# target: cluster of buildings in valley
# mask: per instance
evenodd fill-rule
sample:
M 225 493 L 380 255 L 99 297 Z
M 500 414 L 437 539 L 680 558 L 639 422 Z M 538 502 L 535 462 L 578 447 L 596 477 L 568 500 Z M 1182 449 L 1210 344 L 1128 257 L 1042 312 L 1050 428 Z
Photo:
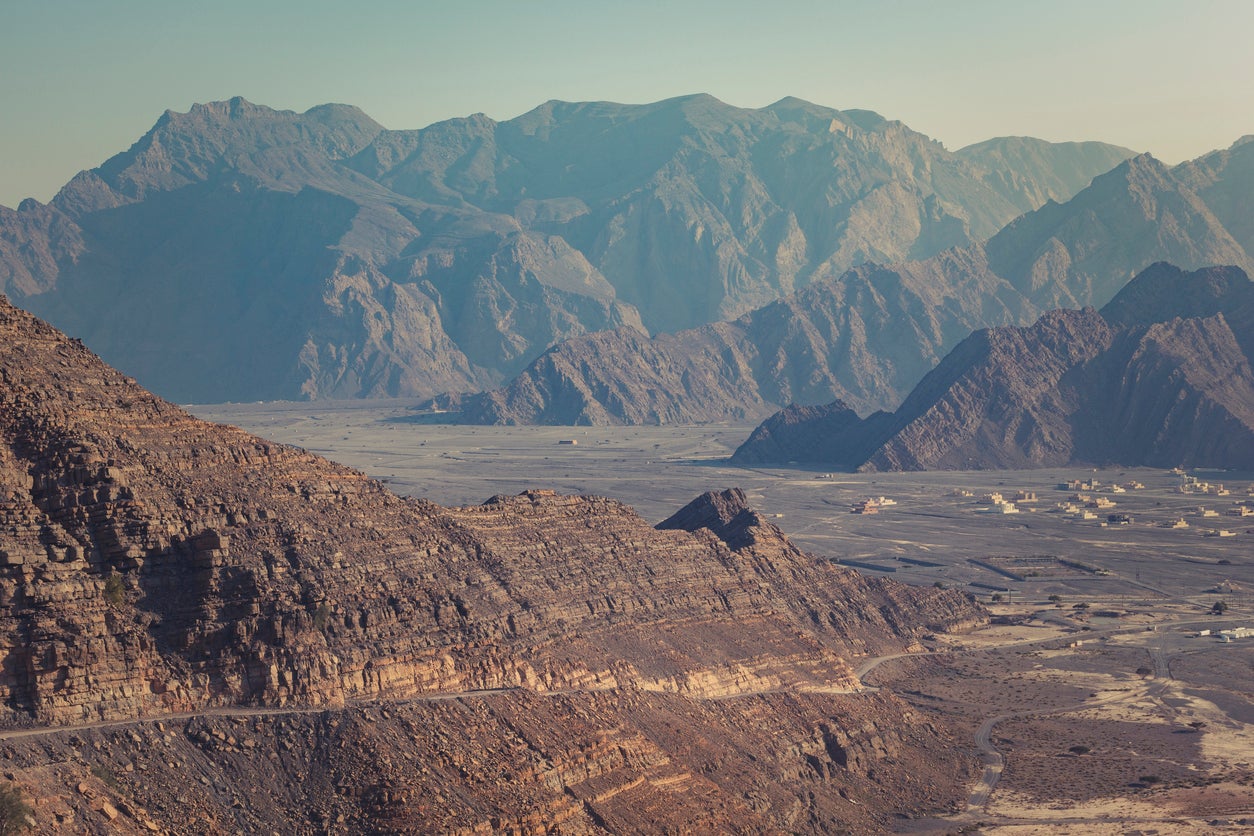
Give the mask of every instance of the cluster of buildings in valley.
M 1254 637 L 1254 627 L 1250 627 L 1246 626 L 1224 630 L 1214 631 L 1207 629 L 1198 631 L 1197 636 L 1202 637 L 1214 636 L 1222 643 L 1230 643 L 1237 640 Z
M 851 513 L 867 515 L 879 513 L 880 509 L 884 507 L 893 506 L 897 504 L 895 500 L 883 496 L 866 498 L 853 503 L 851 507 Z
M 1194 494 L 1213 495 L 1219 497 L 1225 497 L 1231 495 L 1231 491 L 1222 483 L 1213 484 L 1196 476 L 1190 475 L 1179 468 L 1171 470 L 1171 474 L 1180 477 L 1180 482 L 1177 489 L 1179 493 L 1188 494 Z M 1254 483 L 1247 488 L 1248 496 L 1254 496 Z
M 1082 522 L 1091 521 L 1103 527 L 1133 525 L 1133 516 L 1117 509 L 1119 502 L 1112 495 L 1143 491 L 1146 485 L 1137 480 L 1103 483 L 1094 477 L 1058 482 L 1056 489 L 1072 492 L 1065 500 L 1055 503 L 1049 512 L 1064 515 L 1069 519 Z M 961 488 L 949 491 L 948 496 L 974 499 L 975 513 L 989 515 L 1008 515 L 1021 513 L 1021 505 L 1038 502 L 1035 492 L 1021 490 L 1012 493 L 991 492 L 976 498 L 974 492 Z M 1235 500 L 1230 508 L 1220 509 L 1199 506 L 1191 513 L 1179 514 L 1153 524 L 1169 529 L 1190 529 L 1189 516 L 1201 520 L 1218 519 L 1222 517 L 1254 518 L 1254 500 Z M 1231 491 L 1222 484 L 1213 484 L 1185 474 L 1181 482 L 1184 492 L 1222 497 L 1231 496 Z M 1199 528 L 1203 536 L 1224 538 L 1236 536 L 1238 532 L 1223 528 Z M 1254 485 L 1248 489 L 1254 496 Z
M 1092 522 L 1102 527 L 1134 525 L 1134 516 L 1125 508 L 1120 508 L 1121 496 L 1146 490 L 1145 484 L 1134 479 L 1104 482 L 1092 477 L 1065 480 L 1056 484 L 1056 490 L 1070 492 L 1066 499 L 1053 503 L 1048 512 L 1079 522 Z M 1166 507 L 1150 510 L 1144 498 L 1134 507 L 1143 509 L 1148 517 L 1141 524 L 1171 530 L 1185 530 L 1208 537 L 1219 538 L 1237 537 L 1242 530 L 1216 527 L 1228 518 L 1254 520 L 1254 499 L 1233 499 L 1231 506 L 1215 508 L 1199 505 L 1194 510 Z M 980 495 L 959 485 L 948 490 L 945 496 L 971 500 L 975 514 L 995 516 L 1017 515 L 1025 511 L 1036 511 L 1041 500 L 1037 493 L 1027 489 L 994 491 Z M 1230 497 L 1233 491 L 1221 483 L 1211 483 L 1181 472 L 1171 471 L 1170 475 L 1181 477 L 1179 490 L 1186 493 L 1222 497 Z M 850 514 L 874 515 L 898 502 L 883 496 L 862 498 L 850 504 Z M 819 474 L 816 479 L 832 479 L 835 474 Z M 1212 521 L 1213 528 L 1199 525 L 1199 521 Z M 1247 487 L 1250 494 L 1254 498 L 1254 484 Z
M 980 497 L 977 503 L 980 507 L 976 508 L 976 513 L 998 515 L 1016 514 L 1020 512 L 1019 504 L 1037 503 L 1038 499 L 1034 492 L 1021 490 L 1008 497 L 999 492 L 991 492 Z
M 1133 480 L 1121 484 L 1117 483 L 1105 484 L 1096 479 L 1079 479 L 1066 481 L 1058 484 L 1057 489 L 1062 490 L 1094 492 L 1123 493 L 1130 491 L 1142 490 L 1146 487 L 1141 482 Z

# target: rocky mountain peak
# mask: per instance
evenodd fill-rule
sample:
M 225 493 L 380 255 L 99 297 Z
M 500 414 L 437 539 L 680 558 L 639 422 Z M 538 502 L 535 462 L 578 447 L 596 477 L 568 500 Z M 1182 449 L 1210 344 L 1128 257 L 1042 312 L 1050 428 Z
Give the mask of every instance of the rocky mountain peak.
M 695 532 L 701 529 L 707 529 L 733 549 L 738 549 L 754 541 L 754 529 L 774 527 L 751 509 L 744 493 L 740 488 L 731 488 L 720 491 L 705 492 L 656 527 L 660 530 L 680 530 Z
M 1116 294 L 1101 310 L 1102 317 L 1109 322 L 1122 326 L 1143 325 L 1166 321 L 1174 317 L 1207 317 L 1226 310 L 1230 315 L 1254 303 L 1254 284 L 1243 269 L 1233 266 L 1215 266 L 1189 272 L 1167 262 L 1158 262 L 1145 269 Z
M 878 414 L 858 422 L 839 402 L 821 410 L 791 410 L 768 419 L 735 454 L 746 463 L 790 461 L 852 469 L 881 470 L 1020 468 L 1080 463 L 1158 466 L 1184 462 L 1193 466 L 1254 467 L 1254 377 L 1249 358 L 1254 345 L 1254 306 L 1250 279 L 1238 267 L 1207 268 L 1189 273 L 1168 264 L 1155 264 L 1136 277 L 1100 314 L 1092 308 L 1050 311 L 1029 326 L 977 330 L 955 347 L 917 385 L 892 415 Z
M 322 105 L 303 114 L 256 105 L 238 96 L 226 101 L 193 104 L 185 114 L 167 110 L 157 123 L 127 151 L 116 155 L 85 176 L 81 175 L 60 191 L 52 202 L 77 217 L 89 211 L 140 201 L 153 192 L 163 192 L 206 181 L 226 171 L 249 175 L 260 182 L 289 189 L 315 184 L 327 186 L 339 179 L 330 162 L 353 155 L 384 129 L 358 109 L 342 105 Z

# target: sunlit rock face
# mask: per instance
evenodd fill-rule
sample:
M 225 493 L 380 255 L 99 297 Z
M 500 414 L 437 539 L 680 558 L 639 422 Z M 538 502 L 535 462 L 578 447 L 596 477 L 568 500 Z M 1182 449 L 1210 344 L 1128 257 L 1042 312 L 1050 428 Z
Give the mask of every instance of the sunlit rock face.
M 303 451 L 200 420 L 150 394 L 50 326 L 0 300 L 0 721 L 9 726 L 77 727 L 0 741 L 0 750 L 44 823 L 77 815 L 108 816 L 99 751 L 145 775 L 121 814 L 144 828 L 322 826 L 330 822 L 367 830 L 514 828 L 520 832 L 649 830 L 684 825 L 803 831 L 881 831 L 893 812 L 950 809 L 977 765 L 949 728 L 923 718 L 889 693 L 860 693 L 853 658 L 916 648 L 923 634 L 982 623 L 984 612 L 960 592 L 867 579 L 798 550 L 734 490 L 703 495 L 658 529 L 615 500 L 532 491 L 459 509 L 396 497 L 375 481 Z M 101 729 L 82 724 L 138 718 L 154 722 Z

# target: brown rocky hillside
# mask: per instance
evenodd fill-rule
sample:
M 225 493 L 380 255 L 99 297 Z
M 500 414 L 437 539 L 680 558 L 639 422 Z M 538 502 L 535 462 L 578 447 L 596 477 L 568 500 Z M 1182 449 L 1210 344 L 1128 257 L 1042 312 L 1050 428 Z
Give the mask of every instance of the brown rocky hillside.
M 797 550 L 734 491 L 699 498 L 662 531 L 613 500 L 534 491 L 455 510 L 397 497 L 357 472 L 232 428 L 206 424 L 148 393 L 46 324 L 0 301 L 0 695 L 3 701 L 0 753 L 11 779 L 35 802 L 37 822 L 88 831 L 123 825 L 176 831 L 472 830 L 620 832 L 691 826 L 772 831 L 880 830 L 891 813 L 942 809 L 961 797 L 973 763 L 944 727 L 921 720 L 889 693 L 858 693 L 853 657 L 914 647 L 924 631 L 962 628 L 982 620 L 980 610 L 958 592 L 872 581 Z

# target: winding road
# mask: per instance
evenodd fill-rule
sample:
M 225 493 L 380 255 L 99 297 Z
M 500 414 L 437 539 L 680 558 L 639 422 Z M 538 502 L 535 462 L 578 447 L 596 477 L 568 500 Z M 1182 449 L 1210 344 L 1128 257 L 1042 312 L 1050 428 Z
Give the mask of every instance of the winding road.
M 985 719 L 975 733 L 975 743 L 979 751 L 984 770 L 968 799 L 966 813 L 970 815 L 983 812 L 993 791 L 1000 779 L 1005 766 L 1005 758 L 992 742 L 992 731 L 1000 722 L 1025 717 L 1055 714 L 1148 697 L 1159 698 L 1172 678 L 1169 652 L 1159 641 L 1144 648 L 1153 660 L 1154 678 L 1146 682 L 1145 687 L 1132 693 L 1119 694 L 1052 708 L 1035 708 L 1003 713 Z M 1073 639 L 1071 634 L 1046 638 L 1009 641 L 980 647 L 936 651 L 934 655 L 951 655 L 972 654 L 1013 647 L 1042 644 Z M 921 656 L 916 653 L 894 653 L 866 659 L 855 671 L 860 681 L 883 663 L 901 658 Z M 1085 641 L 1121 634 L 1145 633 L 1145 627 L 1115 628 L 1085 633 Z M 1212 625 L 1214 618 L 1202 620 L 1189 619 L 1160 623 L 1155 631 Z

